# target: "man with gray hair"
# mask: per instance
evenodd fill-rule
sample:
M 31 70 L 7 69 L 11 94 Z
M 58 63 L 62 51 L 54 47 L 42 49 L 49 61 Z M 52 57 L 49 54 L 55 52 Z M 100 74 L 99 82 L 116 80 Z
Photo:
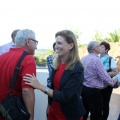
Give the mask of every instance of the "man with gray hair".
M 98 55 L 101 51 L 99 43 L 96 41 L 91 41 L 88 45 L 87 49 L 89 53 L 84 58 L 83 56 L 82 60 L 81 60 L 85 68 L 84 75 L 83 87 L 82 94 L 83 102 L 86 112 L 87 113 L 83 116 L 83 120 L 87 120 L 88 115 L 89 111 L 91 115 L 91 120 L 102 120 L 102 100 L 101 89 L 102 89 L 107 85 L 114 86 L 114 84 L 118 81 L 114 79 L 113 79 L 109 76 L 105 70 L 103 65 L 101 61 L 98 56 Z
M 12 41 L 1 46 L 0 47 L 0 55 L 6 52 L 8 52 L 11 47 L 15 47 L 15 37 L 17 33 L 19 30 L 20 29 L 17 29 L 13 31 L 11 35 Z
M 7 96 L 9 92 L 10 83 L 14 72 L 14 70 L 21 56 L 24 51 L 27 51 L 29 54 L 25 56 L 24 60 L 22 61 L 16 82 L 14 88 L 11 92 L 13 93 L 11 94 L 15 94 L 22 97 L 24 102 L 27 109 L 30 114 L 30 119 L 28 120 L 33 120 L 34 118 L 34 106 L 35 98 L 34 89 L 30 86 L 26 84 L 25 83 L 23 80 L 23 75 L 24 77 L 27 73 L 36 75 L 36 63 L 34 57 L 33 57 L 35 49 L 37 48 L 38 41 L 36 40 L 35 39 L 35 33 L 31 30 L 27 29 L 23 29 L 23 30 L 18 31 L 16 36 L 15 39 L 15 43 L 16 47 L 14 48 L 10 48 L 10 51 L 5 53 L 0 56 L 0 77 L 1 75 L 0 84 L 0 102 L 2 102 Z M 0 120 L 4 120 L 5 119 L 1 116 L 0 115 Z

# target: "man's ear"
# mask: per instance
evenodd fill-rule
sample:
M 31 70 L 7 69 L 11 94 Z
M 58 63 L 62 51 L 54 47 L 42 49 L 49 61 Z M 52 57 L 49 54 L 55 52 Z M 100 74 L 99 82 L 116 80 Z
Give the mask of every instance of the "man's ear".
M 24 40 L 26 41 L 26 45 L 29 46 L 30 46 L 29 39 Z

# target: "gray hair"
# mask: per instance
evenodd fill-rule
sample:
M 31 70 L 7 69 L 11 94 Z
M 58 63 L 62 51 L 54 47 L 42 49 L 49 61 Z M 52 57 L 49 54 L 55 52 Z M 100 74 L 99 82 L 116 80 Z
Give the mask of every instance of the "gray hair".
M 99 42 L 96 41 L 93 41 L 89 42 L 87 49 L 89 53 L 93 53 L 94 46 Z
M 15 45 L 18 46 L 16 45 L 20 46 L 24 46 L 25 44 L 25 40 L 31 38 L 31 39 L 35 39 L 35 34 L 32 30 L 28 29 L 24 29 L 19 31 L 18 31 L 16 36 L 15 39 Z

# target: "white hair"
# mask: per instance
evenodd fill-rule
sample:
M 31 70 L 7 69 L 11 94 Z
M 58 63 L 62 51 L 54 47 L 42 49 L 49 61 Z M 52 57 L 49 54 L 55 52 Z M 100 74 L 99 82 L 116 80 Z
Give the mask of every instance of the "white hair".
M 28 29 L 24 29 L 19 31 L 18 31 L 16 36 L 15 39 L 15 45 L 18 46 L 16 45 L 20 46 L 24 46 L 25 44 L 25 40 L 29 38 L 34 39 L 35 39 L 35 34 L 32 30 Z

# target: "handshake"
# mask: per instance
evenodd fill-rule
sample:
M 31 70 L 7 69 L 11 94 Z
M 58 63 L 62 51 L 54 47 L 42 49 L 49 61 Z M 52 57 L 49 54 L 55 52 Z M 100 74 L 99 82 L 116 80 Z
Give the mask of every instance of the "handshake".
M 118 88 L 120 85 L 120 73 L 118 74 L 112 78 L 115 84 L 114 84 L 113 88 Z

